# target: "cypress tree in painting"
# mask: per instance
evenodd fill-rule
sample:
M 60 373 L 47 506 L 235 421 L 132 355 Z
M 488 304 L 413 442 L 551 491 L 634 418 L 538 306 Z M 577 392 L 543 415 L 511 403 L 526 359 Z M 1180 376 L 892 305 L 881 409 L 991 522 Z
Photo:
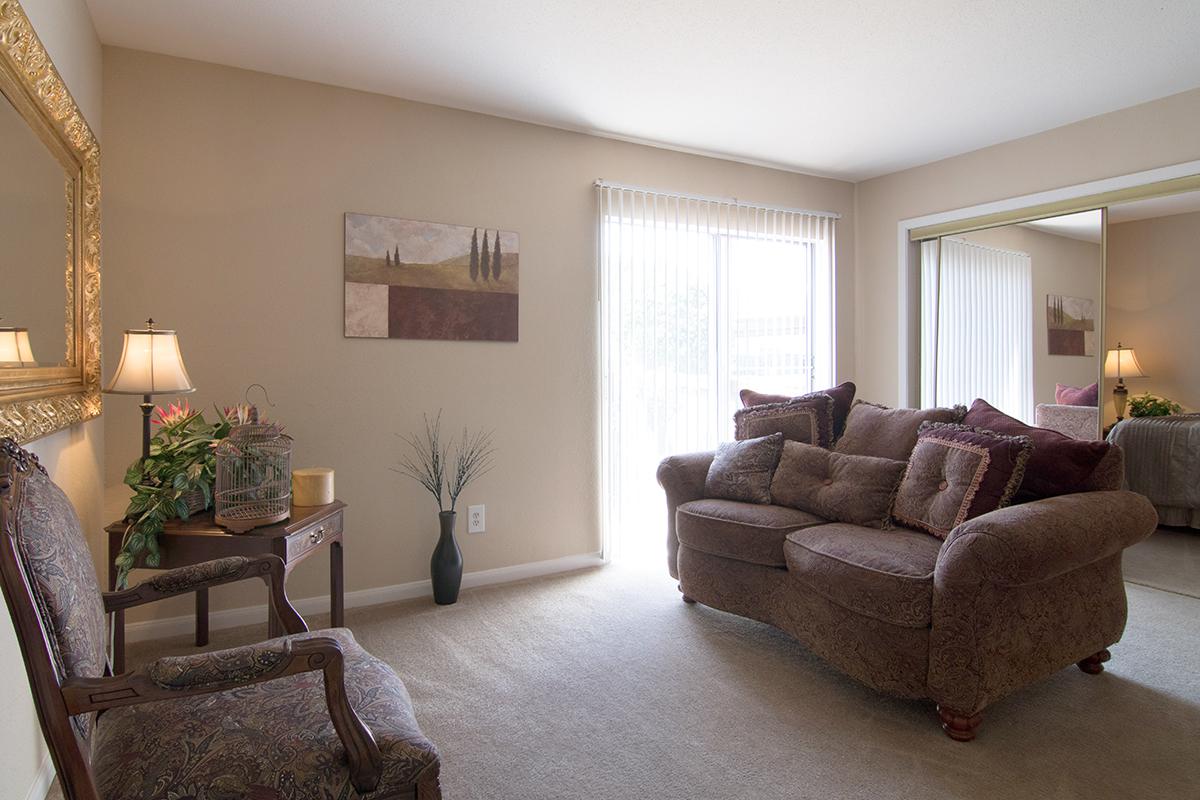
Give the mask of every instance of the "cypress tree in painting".
M 388 267 L 392 266 L 391 253 L 390 249 L 389 251 L 385 251 L 385 262 Z
M 470 253 L 469 272 L 470 277 L 473 282 L 478 280 L 479 272 L 479 257 L 478 234 L 478 228 L 473 230 Z
M 499 231 L 497 230 L 494 243 L 494 251 L 492 261 L 492 275 L 494 280 L 499 280 L 501 272 L 501 251 Z
M 490 253 L 488 241 L 488 233 L 485 228 L 482 249 L 482 260 L 481 269 L 482 275 L 485 281 L 489 279 L 489 275 Z
M 393 260 L 393 264 L 398 267 L 400 264 L 399 250 L 398 245 L 396 245 Z

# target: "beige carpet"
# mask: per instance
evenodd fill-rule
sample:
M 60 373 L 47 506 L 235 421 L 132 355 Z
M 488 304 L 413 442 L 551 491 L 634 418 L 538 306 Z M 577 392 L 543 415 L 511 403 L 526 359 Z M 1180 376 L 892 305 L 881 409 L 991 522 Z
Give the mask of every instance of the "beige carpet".
M 685 606 L 665 575 L 611 567 L 547 579 L 469 591 L 451 608 L 418 601 L 349 612 L 349 623 L 364 646 L 389 661 L 408 682 L 422 726 L 442 750 L 446 799 L 660 798 L 664 800 L 842 798 L 1116 798 L 1197 797 L 1200 785 L 1200 671 L 1200 600 L 1131 584 L 1129 629 L 1104 674 L 1092 678 L 1071 667 L 989 709 L 977 742 L 956 744 L 940 733 L 930 704 L 888 699 L 838 674 L 779 631 L 701 606 Z M 178 640 L 133 649 L 134 660 L 189 648 Z M 220 634 L 215 646 L 252 641 L 261 631 L 250 628 Z
M 1159 528 L 1150 538 L 1124 551 L 1123 568 L 1125 579 L 1130 582 L 1200 598 L 1200 530 L 1185 528 Z

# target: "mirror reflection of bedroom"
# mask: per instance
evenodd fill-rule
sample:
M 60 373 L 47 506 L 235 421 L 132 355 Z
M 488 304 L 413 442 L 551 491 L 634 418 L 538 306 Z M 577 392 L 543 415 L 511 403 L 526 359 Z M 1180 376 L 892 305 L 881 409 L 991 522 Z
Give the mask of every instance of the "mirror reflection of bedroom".
M 1188 415 L 1200 410 L 1200 356 L 1193 346 L 1200 338 L 1200 192 L 1125 203 L 1101 209 L 947 235 L 921 242 L 921 405 L 969 405 L 980 396 L 1011 416 L 1080 440 L 1109 439 L 1125 451 L 1127 487 L 1148 496 L 1159 511 L 1160 527 L 1156 535 L 1125 552 L 1126 580 L 1200 598 L 1200 415 Z
M 1158 511 L 1161 526 L 1153 537 L 1125 552 L 1126 580 L 1192 596 L 1200 596 L 1200 413 L 1200 355 L 1195 344 L 1200 341 L 1200 191 L 1113 205 L 1108 212 L 1104 337 L 1107 354 L 1101 401 L 1107 439 L 1120 445 L 1125 453 L 1127 487 L 1149 497 Z

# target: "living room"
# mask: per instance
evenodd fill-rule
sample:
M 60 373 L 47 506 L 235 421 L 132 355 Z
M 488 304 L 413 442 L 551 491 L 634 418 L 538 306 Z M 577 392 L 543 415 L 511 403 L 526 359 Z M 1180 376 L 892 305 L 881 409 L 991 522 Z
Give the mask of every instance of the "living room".
M 33 155 L 75 164 L 66 321 L 60 272 L 7 258 L 0 326 L 25 327 L 39 366 L 0 367 L 0 431 L 37 456 L 76 513 L 98 585 L 111 592 L 114 558 L 129 550 L 144 439 L 134 371 L 138 340 L 172 341 L 184 381 L 150 396 L 153 422 L 184 401 L 218 452 L 242 404 L 272 423 L 331 510 L 227 536 L 241 547 L 274 525 L 306 546 L 254 562 L 284 571 L 287 596 L 312 631 L 346 627 L 360 645 L 330 645 L 368 659 L 409 699 L 387 705 L 422 743 L 421 777 L 388 794 L 359 791 L 341 751 L 319 760 L 340 796 L 411 796 L 482 797 L 971 797 L 1188 795 L 1200 781 L 1190 743 L 1200 731 L 1200 688 L 1194 676 L 1200 565 L 1192 516 L 1170 517 L 1154 494 L 1154 421 L 1116 412 L 1114 354 L 1132 409 L 1146 392 L 1164 400 L 1176 441 L 1199 404 L 1191 342 L 1196 286 L 1186 196 L 1200 187 L 1200 18 L 1188 4 L 963 6 L 953 2 L 853 7 L 610 5 L 343 4 L 12 0 L 0 5 L 7 96 Z M 1037 250 L 1022 313 L 1028 316 L 1029 406 L 1058 406 L 1054 385 L 1093 390 L 1090 453 L 1119 442 L 1132 495 L 1109 516 L 1130 521 L 1105 563 L 1103 626 L 988 697 L 982 723 L 894 659 L 892 686 L 872 666 L 881 641 L 924 644 L 925 621 L 848 654 L 825 645 L 854 628 L 845 618 L 826 634 L 771 618 L 774 600 L 756 606 L 668 561 L 668 497 L 654 476 L 661 460 L 734 441 L 739 388 L 794 398 L 853 381 L 853 400 L 921 410 L 986 400 L 1029 426 L 1036 422 L 977 381 L 953 397 L 921 380 L 944 353 L 922 334 L 924 243 L 940 276 L 950 240 L 1015 251 L 1024 246 L 984 239 L 1001 228 L 1083 211 L 1099 212 L 1092 283 L 1042 281 Z M 265 745 L 218 733 L 210 746 L 262 752 L 262 776 L 169 773 L 192 743 L 127 737 L 121 771 L 100 745 L 106 724 L 183 725 L 159 709 L 176 702 L 215 703 L 228 692 L 111 708 L 68 736 L 46 703 L 71 671 L 48 656 L 40 696 L 33 690 L 36 641 L 0 624 L 0 662 L 13 677 L 0 692 L 6 797 L 325 797 Z M 104 654 L 89 681 L 140 675 L 162 659 L 254 645 L 296 623 L 272 617 L 261 582 L 227 583 L 129 609 L 105 605 Z M 441 421 L 441 443 L 482 445 L 447 535 L 438 526 L 451 502 L 419 481 L 429 453 L 447 453 L 452 483 L 460 449 L 428 449 L 426 424 Z M 454 290 L 497 310 L 470 317 L 408 290 L 439 286 L 350 278 L 434 264 L 462 269 Z M 1049 295 L 1092 301 L 1079 355 L 1048 349 Z M 172 536 L 147 529 L 129 558 L 183 558 Z M 784 561 L 747 574 L 750 588 L 792 579 Z M 897 522 L 931 558 L 954 542 Z M 291 723 L 268 693 L 297 675 L 254 684 L 283 728 Z M 327 712 L 316 740 L 349 750 Z M 34 206 L 22 182 L 10 179 L 8 209 Z M 766 309 L 790 322 L 763 334 L 752 321 Z M 1176 206 L 1121 216 L 1124 205 L 1174 199 Z M 394 730 L 355 708 L 381 745 Z M 42 355 L 67 323 L 67 356 Z M 127 576 L 130 588 L 164 573 L 140 567 Z M 807 272 L 772 267 L 803 251 Z M 49 229 L 60 248 L 63 218 L 56 206 Z M 1186 451 L 1171 476 L 1193 474 Z M 727 351 L 770 357 L 722 362 Z M 43 45 L 54 74 L 30 55 Z M 461 252 L 437 247 L 460 232 Z M 989 661 L 979 674 L 1011 674 Z

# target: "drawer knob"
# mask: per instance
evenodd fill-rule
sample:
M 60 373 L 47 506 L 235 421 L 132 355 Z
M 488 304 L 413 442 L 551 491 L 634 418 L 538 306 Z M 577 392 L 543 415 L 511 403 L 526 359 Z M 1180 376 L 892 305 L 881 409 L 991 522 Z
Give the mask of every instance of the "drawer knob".
M 322 526 L 309 533 L 310 542 L 314 544 L 318 543 L 322 541 L 326 530 L 324 526 Z

